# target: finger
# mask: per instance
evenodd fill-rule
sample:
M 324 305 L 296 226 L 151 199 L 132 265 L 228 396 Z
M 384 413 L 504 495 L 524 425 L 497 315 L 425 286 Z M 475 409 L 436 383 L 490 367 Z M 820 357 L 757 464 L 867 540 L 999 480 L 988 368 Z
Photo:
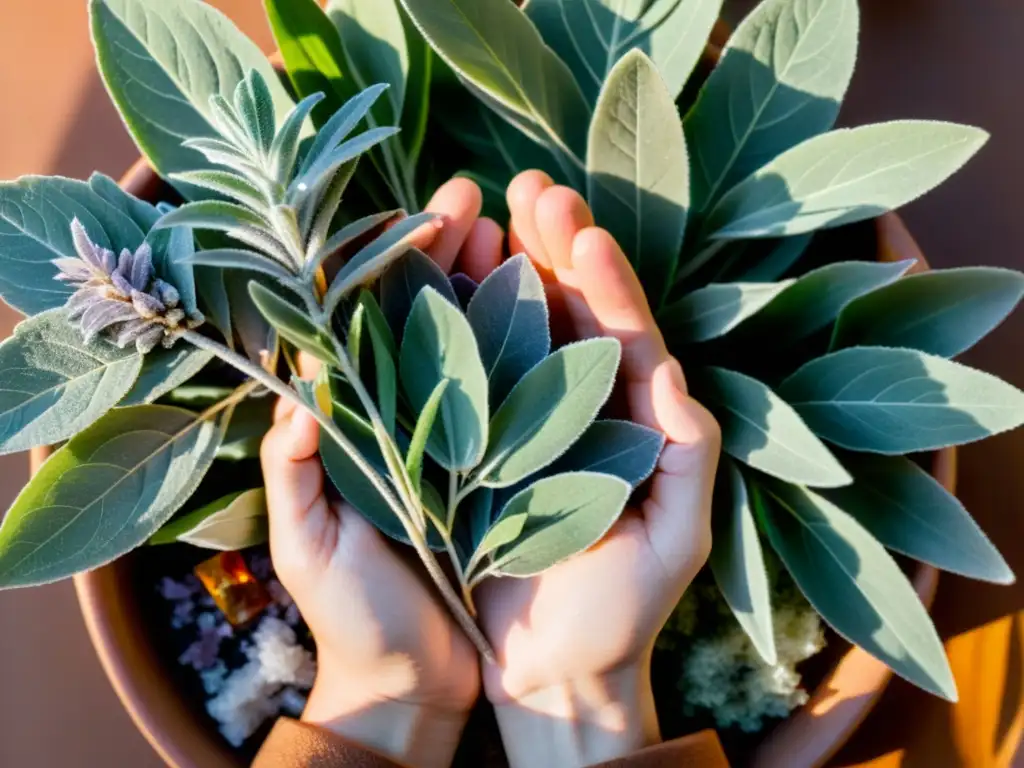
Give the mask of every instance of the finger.
M 501 263 L 504 234 L 501 228 L 493 219 L 481 217 L 474 222 L 459 254 L 456 268 L 478 283 L 482 282 Z
M 655 417 L 667 439 L 651 484 L 651 491 L 642 508 L 650 542 L 666 570 L 688 583 L 707 560 L 711 545 L 711 509 L 713 485 L 721 444 L 720 430 L 713 416 L 681 388 L 681 367 L 672 358 L 654 371 L 651 381 L 652 400 Z
M 426 207 L 425 211 L 440 214 L 444 226 L 437 231 L 431 243 L 425 249 L 427 253 L 446 273 L 450 272 L 457 256 L 480 213 L 482 205 L 482 194 L 476 183 L 467 178 L 452 178 L 437 190 Z
M 543 192 L 554 185 L 553 179 L 538 169 L 519 173 L 509 185 L 506 196 L 511 218 L 509 227 L 511 251 L 514 255 L 525 251 L 544 276 L 550 276 L 551 262 L 547 255 L 535 224 L 534 215 L 537 200 Z
M 268 431 L 261 445 L 260 457 L 267 497 L 267 503 L 272 539 L 280 536 L 283 532 L 297 530 L 311 514 L 327 513 L 327 504 L 323 492 L 324 475 L 318 456 L 319 426 L 311 414 L 303 408 L 297 408 L 288 418 L 277 423 Z

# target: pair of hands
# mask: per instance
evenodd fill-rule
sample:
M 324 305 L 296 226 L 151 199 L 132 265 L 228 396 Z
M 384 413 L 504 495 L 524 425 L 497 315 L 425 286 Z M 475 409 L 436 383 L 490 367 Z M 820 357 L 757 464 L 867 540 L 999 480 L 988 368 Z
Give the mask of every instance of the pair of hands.
M 660 740 L 648 674 L 654 639 L 709 553 L 711 496 L 720 442 L 718 426 L 708 412 L 688 396 L 682 368 L 669 354 L 629 262 L 609 234 L 596 226 L 582 197 L 536 170 L 520 174 L 508 188 L 510 253 L 526 252 L 546 282 L 555 337 L 615 336 L 623 345 L 621 376 L 631 420 L 664 432 L 667 442 L 643 503 L 627 511 L 599 545 L 530 580 L 492 579 L 479 586 L 477 601 L 483 629 L 495 648 L 497 663 L 480 665 L 477 653 L 417 572 L 352 508 L 330 505 L 324 494 L 324 475 L 317 454 L 318 426 L 310 415 L 282 400 L 261 452 L 269 505 L 271 553 L 279 578 L 294 597 L 318 644 L 319 673 L 303 718 L 416 768 L 449 766 L 468 715 L 481 690 L 494 706 L 511 766 L 584 765 L 622 756 Z M 445 224 L 426 233 L 420 245 L 445 271 L 461 271 L 479 282 L 501 263 L 505 235 L 494 221 L 480 217 L 481 192 L 471 181 L 456 178 L 439 189 L 426 209 L 441 215 Z

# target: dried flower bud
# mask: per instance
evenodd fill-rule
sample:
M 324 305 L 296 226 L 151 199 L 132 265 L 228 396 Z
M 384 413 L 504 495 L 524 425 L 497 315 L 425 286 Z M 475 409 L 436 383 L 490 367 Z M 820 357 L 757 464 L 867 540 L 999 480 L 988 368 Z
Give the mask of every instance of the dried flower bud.
M 153 280 L 153 293 L 168 307 L 176 307 L 180 301 L 180 297 L 176 288 L 168 283 L 159 279 Z

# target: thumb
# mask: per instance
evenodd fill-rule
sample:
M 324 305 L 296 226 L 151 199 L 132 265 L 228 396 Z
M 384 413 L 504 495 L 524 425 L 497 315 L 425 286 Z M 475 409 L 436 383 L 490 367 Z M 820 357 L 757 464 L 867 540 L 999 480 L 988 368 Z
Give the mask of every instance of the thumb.
M 287 530 L 295 530 L 312 515 L 321 516 L 328 513 L 328 505 L 323 493 L 324 473 L 317 454 L 319 441 L 319 426 L 313 416 L 304 408 L 296 408 L 291 414 L 277 422 L 268 432 L 262 441 L 260 456 L 266 490 L 271 537 L 275 538 Z

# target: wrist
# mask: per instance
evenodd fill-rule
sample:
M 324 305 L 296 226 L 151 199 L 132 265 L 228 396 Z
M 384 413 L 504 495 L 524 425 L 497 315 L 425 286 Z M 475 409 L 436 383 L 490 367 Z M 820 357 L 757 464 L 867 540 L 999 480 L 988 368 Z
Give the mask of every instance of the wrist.
M 321 672 L 310 694 L 302 720 L 333 732 L 350 741 L 412 768 L 446 768 L 450 766 L 468 716 L 469 711 L 457 711 L 409 700 L 393 699 L 362 691 L 357 681 L 335 680 Z
M 492 700 L 511 768 L 541 765 L 586 766 L 626 756 L 661 741 L 649 675 L 649 664 L 638 664 L 601 674 L 568 679 L 514 697 L 502 696 Z

